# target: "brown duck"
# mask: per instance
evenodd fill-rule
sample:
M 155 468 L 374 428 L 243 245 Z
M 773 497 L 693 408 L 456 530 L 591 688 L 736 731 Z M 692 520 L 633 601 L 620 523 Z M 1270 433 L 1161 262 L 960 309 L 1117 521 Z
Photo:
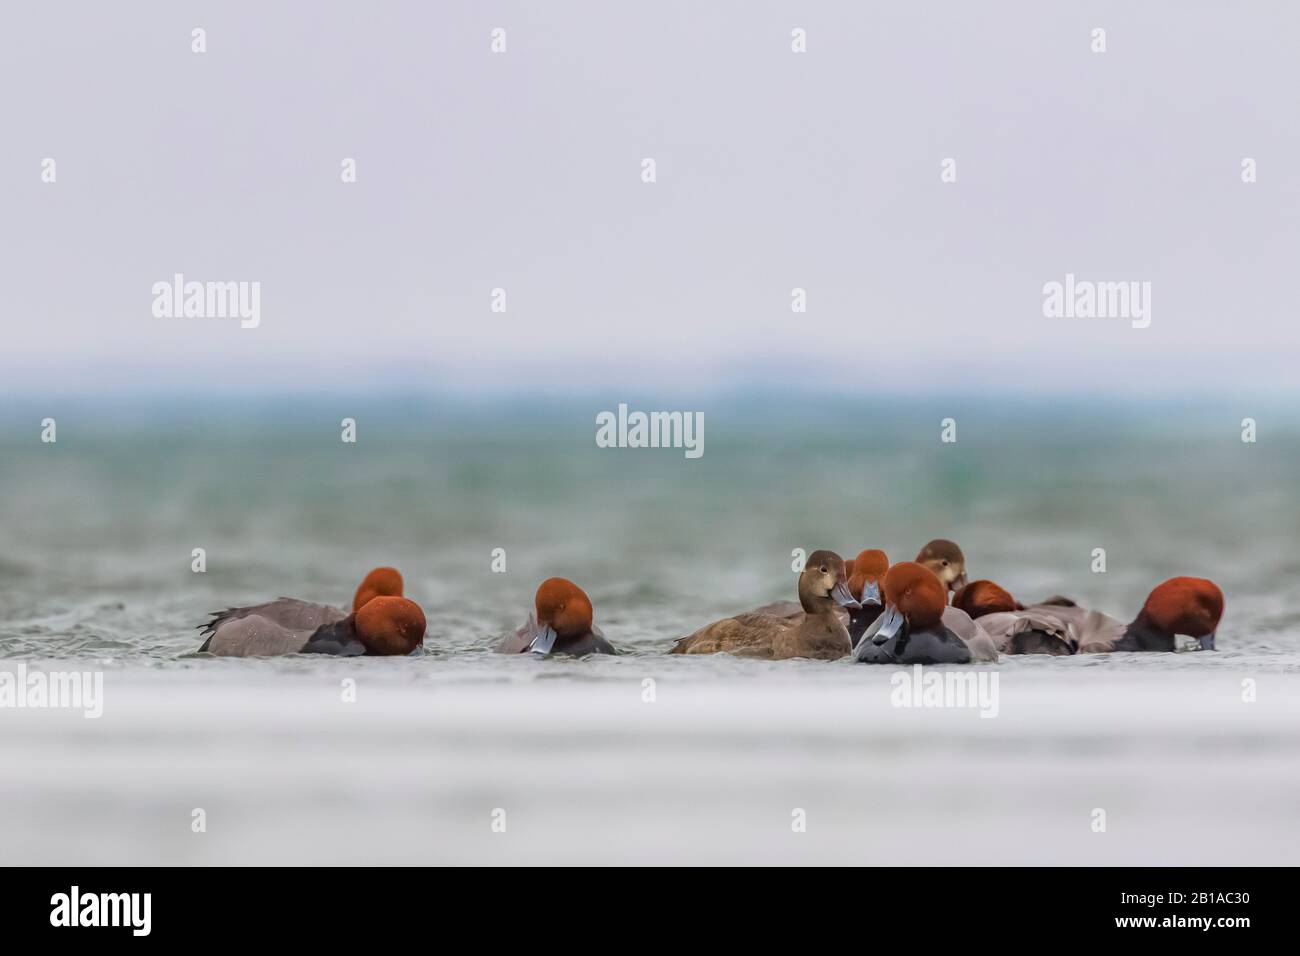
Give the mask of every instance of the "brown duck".
M 778 660 L 796 658 L 831 660 L 847 656 L 851 649 L 848 632 L 836 609 L 841 606 L 852 609 L 861 607 L 849 592 L 844 563 L 840 556 L 829 550 L 818 550 L 809 555 L 798 581 L 798 597 L 804 615 L 794 619 L 760 611 L 746 613 L 714 622 L 677 641 L 669 654 L 701 654 L 728 653 L 739 656 Z
M 945 539 L 933 539 L 922 548 L 914 561 L 934 572 L 947 591 L 959 591 L 967 584 L 967 575 L 965 558 L 961 549 L 955 542 Z

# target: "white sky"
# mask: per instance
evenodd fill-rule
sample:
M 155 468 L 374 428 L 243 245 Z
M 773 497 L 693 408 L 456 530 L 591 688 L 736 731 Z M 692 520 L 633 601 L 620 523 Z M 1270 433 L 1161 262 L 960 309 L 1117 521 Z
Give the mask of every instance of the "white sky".
M 208 390 L 317 389 L 338 381 L 483 390 L 632 383 L 922 387 L 936 378 L 959 387 L 1276 391 L 1298 379 L 1300 210 L 1300 4 L 916 3 L 589 2 L 387 3 L 268 4 L 264 3 L 7 4 L 0 15 L 2 315 L 0 390 L 125 389 L 202 382 Z M 1152 327 L 1134 331 L 1126 320 L 1044 319 L 1041 286 L 1068 273 L 1097 280 L 1149 280 L 1153 287 Z M 150 286 L 178 271 L 188 278 L 261 282 L 261 327 L 242 331 L 237 320 L 155 319 Z M 808 289 L 809 313 L 790 313 L 791 287 Z M 508 53 L 489 53 L 489 30 L 507 29 Z M 507 288 L 509 312 L 489 312 L 490 289 Z M 359 183 L 339 182 L 342 158 L 357 158 Z M 958 183 L 940 183 L 940 160 L 957 158 Z M 641 158 L 657 159 L 658 183 L 639 182 Z M 790 53 L 790 30 L 808 30 L 808 53 Z M 207 28 L 208 53 L 190 52 L 192 27 Z M 1259 182 L 1241 184 L 1240 161 L 1257 159 Z M 1108 52 L 1090 52 L 1091 28 L 1106 28 Z M 56 158 L 58 183 L 40 182 L 42 158 Z

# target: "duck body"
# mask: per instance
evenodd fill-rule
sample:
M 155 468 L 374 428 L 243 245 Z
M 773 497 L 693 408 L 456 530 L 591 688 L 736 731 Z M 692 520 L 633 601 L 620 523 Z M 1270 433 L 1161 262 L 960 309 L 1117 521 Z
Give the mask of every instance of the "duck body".
M 728 653 L 738 656 L 775 660 L 777 643 L 789 632 L 796 629 L 804 613 L 801 607 L 796 613 L 769 613 L 762 609 L 737 615 L 708 624 L 686 637 L 677 640 L 669 654 L 703 654 Z
M 858 609 L 836 608 L 836 614 L 846 628 L 851 645 L 855 645 L 859 638 L 882 613 L 883 607 L 877 603 L 865 603 Z M 801 621 L 807 614 L 797 602 L 787 601 L 778 601 L 761 607 L 750 613 L 774 616 L 795 623 Z
M 350 614 L 339 607 L 282 597 L 274 601 L 245 607 L 232 607 L 215 613 L 202 631 L 206 638 L 199 651 L 221 656 L 270 656 L 300 652 L 317 631 L 345 620 Z
M 977 621 L 991 637 L 1000 653 L 1013 655 L 1024 654 L 1045 654 L 1055 656 L 1068 656 L 1077 652 L 1078 646 L 1075 630 L 1055 614 L 1029 609 L 1016 611 L 998 611 L 980 616 Z
M 558 636 L 548 654 L 576 656 L 584 656 L 592 654 L 618 654 L 617 650 L 605 637 L 598 627 L 593 625 L 589 631 L 567 636 Z M 521 626 L 516 631 L 502 639 L 494 649 L 495 653 L 514 654 L 530 652 L 532 644 L 537 635 L 536 624 L 532 623 Z
M 617 649 L 608 641 L 598 627 L 594 627 L 586 634 L 561 638 L 557 642 L 552 652 L 576 656 L 583 656 L 591 654 L 605 654 L 614 655 L 618 653 Z
M 947 606 L 942 613 L 941 624 L 949 633 L 957 637 L 969 648 L 972 662 L 997 662 L 999 654 L 995 641 L 980 623 L 958 608 Z
M 737 656 L 771 660 L 798 658 L 832 660 L 844 657 L 850 650 L 848 632 L 843 622 L 835 615 L 810 615 L 800 609 L 798 619 L 757 612 L 751 612 L 714 622 L 677 641 L 669 654 L 703 654 L 726 653 Z
M 818 550 L 809 555 L 798 585 L 800 601 L 797 612 L 785 601 L 758 610 L 715 621 L 676 641 L 669 654 L 703 654 L 726 653 L 738 656 L 772 660 L 799 658 L 834 660 L 850 654 L 851 646 L 846 623 L 837 613 L 839 606 L 857 609 L 857 603 L 849 594 L 842 559 L 832 551 Z
M 1002 652 L 1010 654 L 1046 654 L 1056 656 L 1066 656 L 1078 653 L 1099 653 L 1116 649 L 1126 630 L 1122 622 L 1102 612 L 1081 607 L 1070 598 L 1054 596 L 1040 603 L 981 614 L 977 619 L 993 637 Z
M 794 622 L 802 620 L 806 613 L 801 605 L 795 601 L 782 600 L 771 603 L 744 613 L 776 617 Z M 843 618 L 847 624 L 847 614 Z M 745 614 L 734 616 L 739 618 Z
M 1066 635 L 1063 639 L 1053 637 L 1054 644 L 1049 645 L 1048 653 L 1065 653 L 1060 648 L 1068 645 L 1072 650 L 1068 653 L 1096 653 L 1114 649 L 1114 645 L 1123 637 L 1125 626 L 1122 622 L 1100 611 L 1079 607 L 1072 602 L 1068 605 L 1061 603 L 1027 605 L 1020 614 L 1031 620 L 1057 622 L 1057 627 L 1064 627 Z
M 854 652 L 855 660 L 861 663 L 874 664 L 968 664 L 973 660 L 971 649 L 954 633 L 941 625 L 915 630 L 906 628 L 879 643 L 874 641 L 875 635 L 869 630 L 859 642 Z

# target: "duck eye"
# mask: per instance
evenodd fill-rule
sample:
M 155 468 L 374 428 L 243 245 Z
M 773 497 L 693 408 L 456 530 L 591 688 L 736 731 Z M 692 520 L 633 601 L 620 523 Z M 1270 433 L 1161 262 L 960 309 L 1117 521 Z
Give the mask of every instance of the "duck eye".
M 945 567 L 947 567 L 949 563 L 947 560 L 943 560 L 941 564 Z
M 821 569 L 820 569 L 822 573 L 828 573 L 828 569 L 826 566 L 822 566 Z

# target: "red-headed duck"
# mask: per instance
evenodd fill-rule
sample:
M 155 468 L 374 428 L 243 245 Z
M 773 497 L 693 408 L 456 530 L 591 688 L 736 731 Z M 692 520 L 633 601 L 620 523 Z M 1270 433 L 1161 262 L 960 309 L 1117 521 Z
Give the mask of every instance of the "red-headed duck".
M 1023 609 L 1022 605 L 1006 590 L 991 580 L 981 579 L 969 583 L 954 594 L 951 602 L 953 606 L 959 608 L 969 614 L 972 618 L 977 619 L 984 615 L 999 612 L 1009 612 Z
M 588 595 L 573 582 L 562 578 L 549 578 L 540 585 L 535 596 L 535 613 L 530 613 L 526 623 L 502 640 L 494 650 L 499 653 L 563 654 L 577 656 L 592 654 L 617 654 L 616 650 L 593 623 L 593 607 Z
M 404 582 L 401 574 L 395 568 L 387 567 L 374 568 L 366 575 L 354 595 L 352 606 L 353 612 L 357 611 L 373 598 L 384 596 L 404 597 Z
M 967 584 L 966 562 L 961 548 L 955 543 L 946 539 L 932 539 L 920 551 L 914 561 L 935 573 L 947 591 L 958 591 Z
M 214 613 L 211 620 L 200 628 L 207 637 L 199 650 L 221 656 L 270 656 L 302 652 L 338 654 L 348 656 L 409 654 L 423 643 L 426 622 L 420 606 L 402 597 L 403 583 L 400 573 L 391 568 L 376 568 L 367 575 L 355 593 L 351 611 L 332 606 L 283 597 L 261 605 L 234 607 Z
M 916 562 L 900 562 L 889 569 L 884 578 L 883 592 L 885 611 L 856 644 L 854 655 L 858 661 L 866 663 L 968 663 L 972 661 L 997 661 L 996 649 L 987 633 L 962 610 L 948 606 L 946 586 L 932 570 Z
M 1113 651 L 1173 651 L 1177 649 L 1176 636 L 1181 635 L 1197 639 L 1200 650 L 1214 650 L 1216 646 L 1216 633 L 1224 608 L 1224 597 L 1220 588 L 1210 580 L 1191 577 L 1175 577 L 1164 582 L 1152 590 L 1139 613 L 1118 638 L 1106 639 L 1093 636 L 1081 640 L 1079 650 L 1083 653 L 1103 653 Z
M 852 571 L 848 572 L 848 586 L 850 594 L 861 606 L 856 609 L 849 609 L 848 631 L 851 644 L 855 644 L 862 634 L 883 612 L 880 585 L 889 568 L 889 562 L 885 552 L 877 549 L 868 549 L 860 552 L 852 562 Z
M 818 550 L 809 555 L 798 580 L 798 595 L 803 614 L 797 619 L 761 612 L 751 612 L 714 622 L 676 641 L 669 654 L 703 654 L 722 653 L 775 660 L 792 658 L 837 659 L 850 653 L 851 645 L 845 624 L 836 613 L 837 607 L 858 608 L 858 603 L 849 592 L 843 560 L 832 551 Z
M 1054 607 L 1049 605 L 1027 609 L 1006 590 L 992 581 L 983 579 L 969 583 L 953 596 L 952 606 L 965 612 L 987 632 L 1000 652 L 1010 654 L 1032 654 L 1069 655 L 1076 652 L 1078 645 L 1074 627 L 1065 616 L 1054 613 Z
M 423 644 L 426 628 L 426 619 L 419 605 L 405 597 L 379 596 L 369 600 L 357 611 L 334 624 L 324 626 L 311 635 L 301 652 L 308 653 L 322 653 L 349 656 L 367 655 L 376 656 L 408 655 Z

